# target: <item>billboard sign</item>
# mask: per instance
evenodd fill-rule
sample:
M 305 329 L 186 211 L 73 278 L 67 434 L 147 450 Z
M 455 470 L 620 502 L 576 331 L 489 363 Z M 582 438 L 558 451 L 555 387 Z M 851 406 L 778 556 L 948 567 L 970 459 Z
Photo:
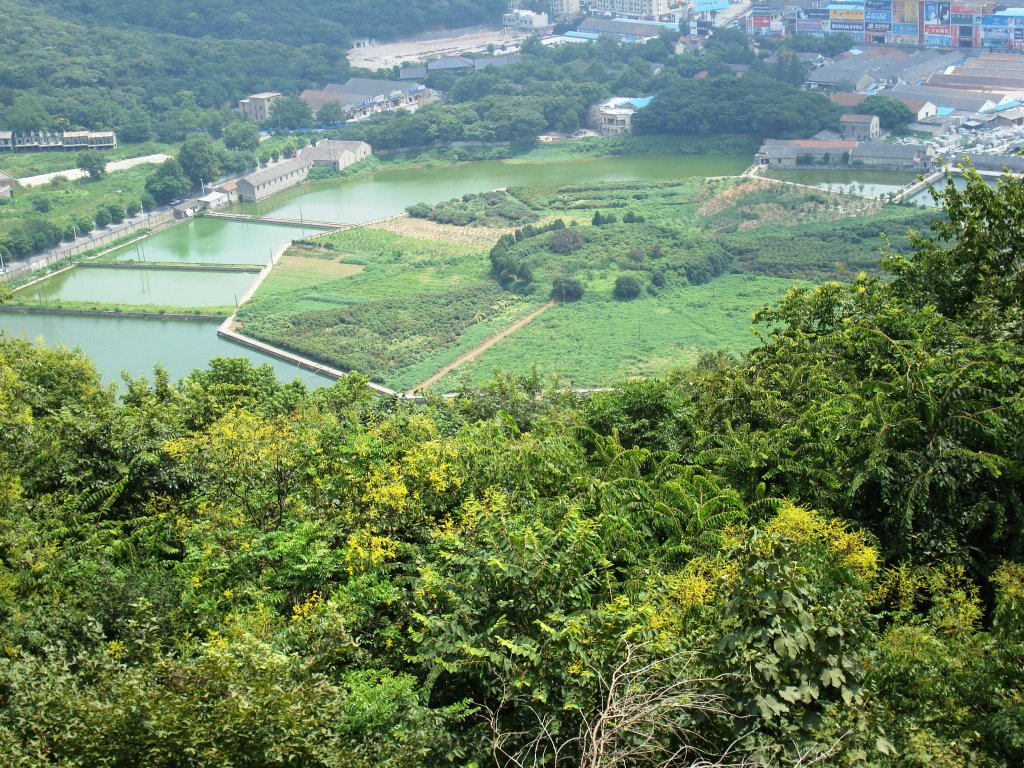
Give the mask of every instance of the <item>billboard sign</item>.
M 865 31 L 870 32 L 887 32 L 891 31 L 891 24 L 875 22 L 865 22 Z
M 838 8 L 830 10 L 830 19 L 833 21 L 850 21 L 863 22 L 866 12 L 862 9 L 854 9 Z
M 872 22 L 879 22 L 892 23 L 892 15 L 891 11 L 866 10 L 864 17 L 865 21 Z
M 729 0 L 694 0 L 694 13 L 701 13 L 723 10 L 729 8 Z
M 929 2 L 924 3 L 924 23 L 927 25 L 948 25 L 950 22 L 951 8 L 949 3 Z
M 925 45 L 933 47 L 953 47 L 952 38 L 947 35 L 929 35 L 925 34 Z
M 840 21 L 832 21 L 830 26 L 832 32 L 863 32 L 864 28 L 864 22 Z
M 918 34 L 918 25 L 915 23 L 894 23 L 892 27 L 893 34 L 916 38 Z

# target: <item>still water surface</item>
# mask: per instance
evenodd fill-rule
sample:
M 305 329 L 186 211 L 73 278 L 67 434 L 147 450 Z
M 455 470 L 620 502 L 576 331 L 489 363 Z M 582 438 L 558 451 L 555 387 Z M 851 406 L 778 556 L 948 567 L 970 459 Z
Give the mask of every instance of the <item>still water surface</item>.
M 294 366 L 260 354 L 218 337 L 216 333 L 217 323 L 209 322 L 144 319 L 1 313 L 0 327 L 8 335 L 33 341 L 42 337 L 49 346 L 79 347 L 94 362 L 105 382 L 119 381 L 121 371 L 126 370 L 134 376 L 144 375 L 151 378 L 154 365 L 159 362 L 167 368 L 173 379 L 180 378 L 195 369 L 204 367 L 215 357 L 245 357 L 260 365 L 269 362 L 279 379 L 286 381 L 299 377 L 311 387 L 330 385 L 329 379 L 299 370 Z
M 182 270 L 103 268 L 84 267 L 66 271 L 18 291 L 18 295 L 26 294 L 48 304 L 59 304 L 63 301 L 90 301 L 129 305 L 149 305 L 188 308 L 234 305 L 239 297 L 251 286 L 257 277 L 255 273 Z
M 288 226 L 199 218 L 172 227 L 143 240 L 123 247 L 112 253 L 111 257 L 117 261 L 143 261 L 157 263 L 169 263 L 266 264 L 277 249 L 286 242 L 323 231 Z

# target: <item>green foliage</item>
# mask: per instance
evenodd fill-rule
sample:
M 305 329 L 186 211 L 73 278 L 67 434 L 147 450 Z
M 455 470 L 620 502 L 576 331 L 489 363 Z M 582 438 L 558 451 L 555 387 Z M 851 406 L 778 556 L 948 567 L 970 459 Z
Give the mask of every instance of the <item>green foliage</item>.
M 200 186 L 200 182 L 212 184 L 222 172 L 226 157 L 224 150 L 218 146 L 210 135 L 203 133 L 193 133 L 186 138 L 179 152 L 177 161 L 181 169 L 192 182 L 194 188 Z
M 504 190 L 477 194 L 468 194 L 463 197 L 429 206 L 424 204 L 417 204 L 406 209 L 412 217 L 425 218 L 439 223 L 460 226 L 475 226 L 498 227 L 516 226 L 535 221 L 539 218 L 537 214 L 518 200 L 510 196 Z
M 254 150 L 259 146 L 259 130 L 257 124 L 250 121 L 245 120 L 232 123 L 224 128 L 223 141 L 227 149 Z
M 162 205 L 187 194 L 192 189 L 192 184 L 187 174 L 176 159 L 170 158 L 155 169 L 147 180 L 145 186 L 147 191 L 155 202 Z
M 858 113 L 878 116 L 882 128 L 888 130 L 904 128 L 907 124 L 915 121 L 916 117 L 907 106 L 900 101 L 880 94 L 876 94 L 868 97 L 856 107 Z
M 97 180 L 101 178 L 105 172 L 106 160 L 105 154 L 97 150 L 88 150 L 76 154 L 76 167 L 86 172 L 90 179 Z
M 613 291 L 613 295 L 616 299 L 623 300 L 631 300 L 639 297 L 643 291 L 643 286 L 639 279 L 632 275 L 622 275 L 616 279 Z

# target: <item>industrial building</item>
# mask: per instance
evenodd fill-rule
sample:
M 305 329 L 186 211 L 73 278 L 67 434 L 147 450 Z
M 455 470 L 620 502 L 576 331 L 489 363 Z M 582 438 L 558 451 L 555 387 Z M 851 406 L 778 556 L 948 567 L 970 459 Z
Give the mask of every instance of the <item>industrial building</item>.
M 860 141 L 868 141 L 879 137 L 881 133 L 879 119 L 876 115 L 858 114 L 843 114 L 839 120 L 842 138 Z
M 371 155 L 372 147 L 364 141 L 353 141 L 322 140 L 315 145 L 302 150 L 298 157 L 271 165 L 247 175 L 237 182 L 238 195 L 242 201 L 253 202 L 261 200 L 299 184 L 307 178 L 310 170 L 313 166 L 324 166 L 337 170 L 341 170 Z
M 672 16 L 674 8 L 670 0 L 590 0 L 589 5 L 591 13 L 606 14 L 612 14 L 632 18 L 650 20 L 658 20 Z

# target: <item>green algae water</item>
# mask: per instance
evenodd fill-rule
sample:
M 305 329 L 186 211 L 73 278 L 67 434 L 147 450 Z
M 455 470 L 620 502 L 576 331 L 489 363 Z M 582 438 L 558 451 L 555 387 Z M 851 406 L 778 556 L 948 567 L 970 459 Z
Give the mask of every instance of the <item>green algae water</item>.
M 15 293 L 15 298 L 57 307 L 63 302 L 100 302 L 111 305 L 150 305 L 187 309 L 191 308 L 235 305 L 238 298 L 255 282 L 256 274 L 246 272 L 226 272 L 206 271 L 77 267 L 23 288 Z
M 270 364 L 280 380 L 287 381 L 298 378 L 311 387 L 330 385 L 331 379 L 297 369 L 295 365 L 274 359 L 220 338 L 216 333 L 217 323 L 213 322 L 5 313 L 0 313 L 0 326 L 6 335 L 31 341 L 41 340 L 49 347 L 79 348 L 93 361 L 105 382 L 119 382 L 123 370 L 134 376 L 152 377 L 154 365 L 161 363 L 175 380 L 198 368 L 205 368 L 210 360 L 217 357 L 245 357 L 257 365 Z
M 322 232 L 318 230 L 289 226 L 213 219 L 200 217 L 174 226 L 149 237 L 118 249 L 103 260 L 182 264 L 267 264 L 275 251 L 286 242 Z

